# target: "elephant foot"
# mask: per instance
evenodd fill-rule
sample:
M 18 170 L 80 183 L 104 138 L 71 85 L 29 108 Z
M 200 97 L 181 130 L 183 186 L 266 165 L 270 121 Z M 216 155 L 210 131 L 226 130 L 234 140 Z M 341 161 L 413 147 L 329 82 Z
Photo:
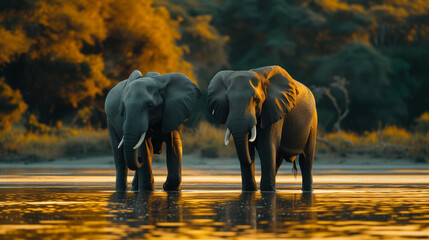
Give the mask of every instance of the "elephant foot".
M 255 183 L 254 185 L 252 184 L 250 185 L 242 185 L 242 191 L 245 192 L 253 192 L 257 191 L 257 187 Z
M 265 186 L 261 185 L 261 192 L 274 192 L 276 191 L 276 187 L 274 186 Z
M 152 185 L 148 185 L 150 186 L 144 186 L 138 189 L 138 192 L 150 192 L 154 191 L 154 186 Z
M 134 183 L 134 181 L 131 187 L 131 191 L 138 192 L 149 192 L 154 191 L 154 184 L 152 181 L 150 184 L 146 184 L 142 186 L 138 187 L 140 186 L 136 183 L 135 185 Z
M 164 191 L 181 191 L 181 183 L 176 181 L 171 182 L 167 181 L 163 184 L 163 187 Z
M 126 184 L 117 184 L 115 188 L 116 190 L 116 192 L 125 192 L 127 191 L 127 187 Z
M 154 191 L 154 187 L 153 186 L 149 186 L 143 187 L 140 189 L 136 186 L 132 186 L 131 189 L 131 191 L 136 192 L 149 192 Z
M 138 186 L 136 185 L 132 185 L 131 187 L 131 191 L 137 192 L 138 190 Z
M 271 179 L 261 178 L 260 186 L 261 192 L 275 192 L 276 190 L 276 184 L 275 179 Z
M 312 192 L 312 186 L 303 186 L 302 189 L 303 192 Z
M 305 178 L 303 177 L 302 187 L 302 191 L 305 192 L 311 192 L 312 190 L 312 178 Z

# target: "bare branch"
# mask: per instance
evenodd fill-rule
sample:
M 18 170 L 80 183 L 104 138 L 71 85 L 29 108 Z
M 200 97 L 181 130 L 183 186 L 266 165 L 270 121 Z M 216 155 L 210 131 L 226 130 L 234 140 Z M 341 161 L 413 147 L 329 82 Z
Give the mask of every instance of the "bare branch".
M 332 150 L 330 151 L 336 152 L 338 151 L 336 147 L 333 144 L 327 140 L 319 137 L 317 137 L 316 140 L 325 144 Z
M 336 76 L 335 75 L 334 80 L 335 81 L 330 84 L 330 88 L 324 87 L 313 87 L 313 91 L 316 97 L 319 101 L 324 95 L 328 97 L 332 103 L 336 111 L 337 115 L 337 119 L 335 123 L 334 122 L 334 127 L 338 133 L 339 136 L 342 141 L 354 147 L 353 141 L 345 139 L 342 134 L 341 127 L 341 121 L 348 115 L 349 111 L 349 96 L 348 92 L 346 88 L 347 83 L 346 79 Z M 340 107 L 338 103 L 336 98 L 331 94 L 331 88 L 336 88 L 342 91 L 345 101 L 345 107 L 344 112 Z M 322 141 L 322 139 L 318 140 L 326 143 L 327 140 Z

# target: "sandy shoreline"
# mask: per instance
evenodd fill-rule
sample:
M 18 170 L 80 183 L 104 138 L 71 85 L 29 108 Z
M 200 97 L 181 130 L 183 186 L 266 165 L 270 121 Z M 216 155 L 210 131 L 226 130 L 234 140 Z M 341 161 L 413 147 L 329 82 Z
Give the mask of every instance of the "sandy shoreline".
M 385 169 L 429 169 L 429 163 L 417 163 L 414 159 L 398 158 L 374 158 L 363 156 L 354 156 L 342 157 L 334 155 L 324 154 L 319 154 L 314 163 L 314 169 L 327 169 L 331 168 L 342 169 L 372 169 L 376 168 Z M 46 161 L 38 161 L 34 163 L 27 161 L 0 163 L 0 168 L 54 168 L 87 169 L 115 169 L 112 155 L 106 155 L 104 156 L 91 156 L 76 158 L 77 157 L 62 158 Z M 205 158 L 193 155 L 183 155 L 182 161 L 183 168 L 198 169 L 234 169 L 239 167 L 238 158 Z M 164 155 L 154 155 L 153 168 L 165 168 L 166 166 Z M 283 163 L 281 168 L 291 168 L 291 163 Z M 260 168 L 259 158 L 256 161 L 256 169 Z

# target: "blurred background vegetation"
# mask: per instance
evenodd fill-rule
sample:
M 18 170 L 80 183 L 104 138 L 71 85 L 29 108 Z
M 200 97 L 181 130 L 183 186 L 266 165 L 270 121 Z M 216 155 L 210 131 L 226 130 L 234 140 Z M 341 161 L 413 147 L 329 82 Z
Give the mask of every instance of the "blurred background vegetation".
M 376 145 L 385 152 L 392 152 L 405 146 L 407 155 L 423 157 L 428 156 L 429 106 L 429 2 L 425 0 L 241 0 L 102 0 L 98 1 L 76 0 L 16 0 L 0 2 L 0 153 L 2 157 L 15 154 L 28 154 L 44 158 L 109 151 L 104 110 L 104 100 L 107 93 L 115 84 L 124 79 L 135 69 L 164 73 L 179 72 L 186 74 L 198 84 L 203 93 L 197 112 L 187 123 L 184 131 L 185 151 L 200 151 L 209 156 L 227 156 L 233 154 L 233 149 L 221 150 L 224 129 L 213 121 L 205 109 L 205 91 L 213 75 L 218 71 L 226 69 L 247 69 L 269 65 L 281 65 L 296 79 L 313 88 L 329 88 L 337 77 L 346 79 L 347 102 L 341 89 L 331 88 L 329 93 L 347 114 L 341 121 L 340 135 L 335 129 L 339 111 L 327 95 L 318 98 L 319 136 L 333 144 L 336 148 L 363 149 Z M 105 148 L 86 147 L 91 140 Z M 318 149 L 333 150 L 321 143 Z

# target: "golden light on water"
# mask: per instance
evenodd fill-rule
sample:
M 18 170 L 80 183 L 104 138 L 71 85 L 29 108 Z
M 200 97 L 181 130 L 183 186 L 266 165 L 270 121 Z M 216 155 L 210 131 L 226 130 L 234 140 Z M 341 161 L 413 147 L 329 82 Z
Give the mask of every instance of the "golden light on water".
M 240 176 L 231 174 L 223 175 L 221 171 L 216 174 L 207 175 L 202 172 L 192 171 L 184 175 L 183 192 L 161 192 L 161 185 L 165 179 L 165 175 L 159 175 L 155 178 L 157 191 L 137 193 L 132 192 L 122 193 L 114 193 L 114 175 L 110 175 L 111 171 L 102 172 L 107 176 L 97 175 L 93 172 L 77 170 L 71 175 L 40 172 L 24 176 L 16 173 L 0 175 L 0 239 L 30 238 L 49 239 L 125 239 L 284 239 L 308 238 L 339 239 L 420 239 L 426 237 L 429 230 L 429 180 L 425 174 L 409 175 L 394 174 L 386 175 L 315 175 L 315 189 L 313 194 L 304 194 L 299 190 L 300 176 L 296 179 L 292 176 L 279 176 L 278 181 L 279 191 L 275 193 L 252 193 L 240 191 Z
M 334 184 L 338 183 L 345 184 L 429 184 L 429 179 L 428 175 L 409 175 L 405 174 L 385 175 L 358 175 L 348 174 L 346 175 L 317 175 L 313 177 L 315 182 L 322 184 Z M 60 175 L 36 176 L 8 175 L 2 175 L 0 179 L 0 183 L 11 183 L 15 184 L 26 183 L 71 183 L 81 184 L 100 183 L 115 183 L 115 176 L 90 176 L 86 175 L 82 176 L 64 176 Z M 241 176 L 236 174 L 234 175 L 193 175 L 183 176 L 183 185 L 201 183 L 228 184 L 241 184 Z M 301 184 L 301 178 L 299 175 L 296 179 L 293 175 L 280 175 L 276 177 L 277 183 L 284 184 Z M 166 176 L 153 176 L 156 183 L 164 183 Z M 129 175 L 128 178 L 128 182 L 132 182 L 133 176 Z M 259 183 L 260 175 L 256 175 L 257 182 Z M 424 174 L 427 170 L 420 170 Z

